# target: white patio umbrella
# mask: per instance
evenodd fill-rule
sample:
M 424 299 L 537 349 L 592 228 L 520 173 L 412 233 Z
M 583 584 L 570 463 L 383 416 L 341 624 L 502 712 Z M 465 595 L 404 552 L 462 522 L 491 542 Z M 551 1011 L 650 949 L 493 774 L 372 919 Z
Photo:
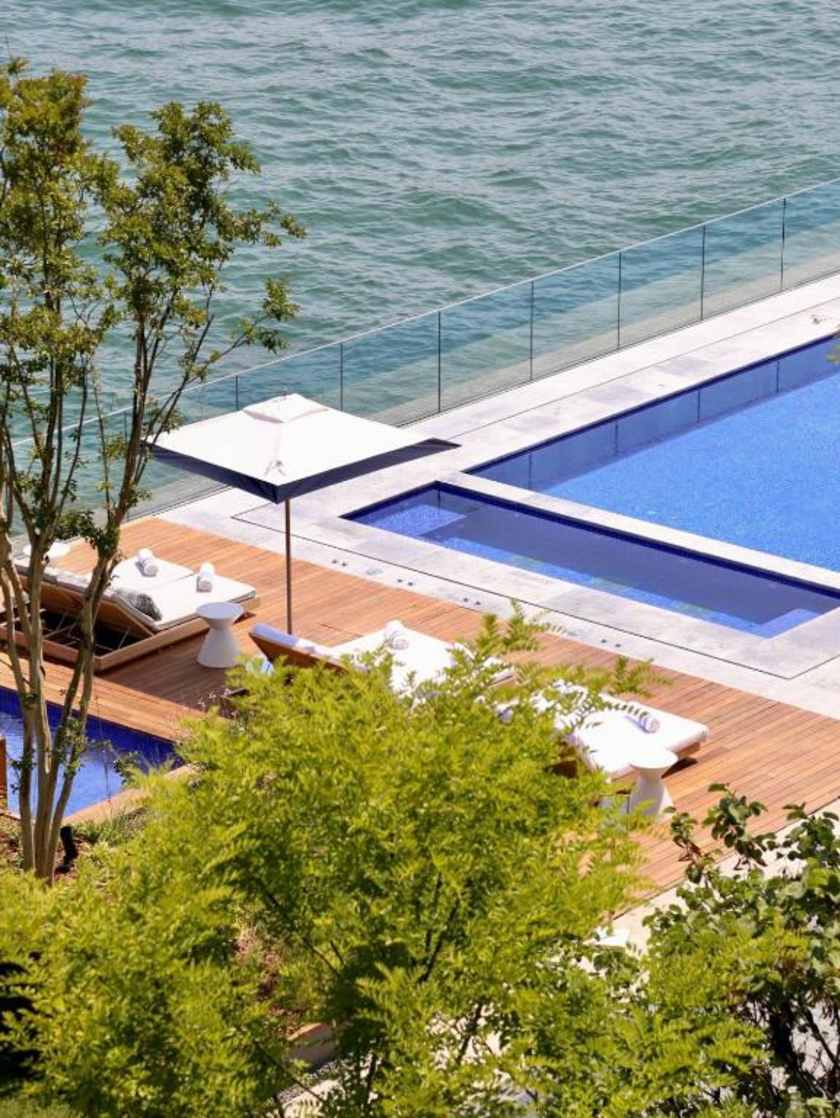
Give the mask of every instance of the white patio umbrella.
M 454 444 L 341 412 L 297 394 L 279 396 L 234 412 L 188 424 L 162 436 L 152 450 L 157 460 L 285 506 L 286 596 L 287 631 L 292 632 L 291 532 L 290 499 L 384 468 L 456 447 Z

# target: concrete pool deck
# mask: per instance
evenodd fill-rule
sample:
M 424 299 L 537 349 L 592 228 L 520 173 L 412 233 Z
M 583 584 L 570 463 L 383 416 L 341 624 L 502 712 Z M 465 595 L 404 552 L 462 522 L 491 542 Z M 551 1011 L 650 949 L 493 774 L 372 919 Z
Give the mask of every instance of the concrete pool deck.
M 415 429 L 460 443 L 456 450 L 337 486 L 294 502 L 293 550 L 298 557 L 382 584 L 411 588 L 427 596 L 505 615 L 513 598 L 540 614 L 574 640 L 618 652 L 827 715 L 840 716 L 840 612 L 834 611 L 778 637 L 763 639 L 636 602 L 341 519 L 348 513 L 444 478 L 477 490 L 508 488 L 476 477 L 463 478 L 464 470 L 628 409 L 700 384 L 732 370 L 829 335 L 840 329 L 840 276 L 836 275 L 780 294 L 415 424 Z M 283 551 L 283 510 L 259 503 L 248 495 L 228 490 L 166 512 L 164 518 L 277 552 Z M 760 554 L 760 567 L 840 589 L 840 574 Z M 569 503 L 516 489 L 508 491 L 520 503 L 562 512 Z M 721 557 L 748 559 L 758 555 L 719 541 L 703 543 Z M 652 538 L 674 538 L 674 531 L 648 525 Z M 588 513 L 606 524 L 616 515 L 588 508 Z

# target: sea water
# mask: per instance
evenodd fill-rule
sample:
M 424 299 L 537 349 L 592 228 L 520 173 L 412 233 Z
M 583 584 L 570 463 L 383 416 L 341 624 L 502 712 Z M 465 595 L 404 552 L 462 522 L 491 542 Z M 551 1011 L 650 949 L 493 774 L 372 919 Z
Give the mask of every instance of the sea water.
M 111 129 L 123 120 L 149 124 L 148 110 L 169 100 L 219 100 L 263 163 L 261 178 L 233 190 L 238 202 L 276 199 L 308 226 L 308 239 L 288 244 L 273 260 L 262 250 L 245 250 L 230 269 L 222 311 L 231 315 L 253 307 L 265 276 L 277 270 L 288 278 L 302 313 L 289 332 L 293 348 L 308 347 L 703 220 L 839 174 L 840 120 L 833 108 L 835 7 L 830 0 L 702 0 L 698 3 L 651 0 L 542 0 L 285 0 L 152 0 L 142 5 L 121 0 L 0 0 L 0 28 L 7 53 L 27 56 L 38 73 L 56 65 L 89 74 L 89 134 L 99 145 L 112 145 Z M 115 402 L 124 401 L 128 370 L 117 360 L 104 371 Z

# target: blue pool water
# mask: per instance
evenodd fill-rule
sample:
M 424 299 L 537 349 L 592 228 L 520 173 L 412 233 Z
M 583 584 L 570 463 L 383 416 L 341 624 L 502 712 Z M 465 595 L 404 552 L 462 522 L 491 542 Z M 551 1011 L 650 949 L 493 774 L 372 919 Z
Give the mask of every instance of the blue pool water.
M 486 497 L 447 485 L 434 485 L 409 495 L 354 513 L 353 520 L 414 538 L 675 611 L 768 639 L 840 606 L 840 595 L 738 566 L 719 562 L 679 549 L 653 545 L 637 537 L 595 528 L 584 522 L 527 509 L 515 503 Z
M 119 769 L 127 763 L 145 770 L 172 761 L 174 757 L 172 742 L 93 717 L 88 721 L 88 736 L 92 743 L 83 760 L 77 773 L 67 809 L 68 814 L 108 799 L 121 791 L 124 783 Z M 14 692 L 0 688 L 0 733 L 5 739 L 8 759 L 9 809 L 17 814 L 18 808 L 18 778 L 13 764 L 22 756 L 22 723 L 18 698 Z M 57 707 L 49 706 L 50 721 L 54 724 L 60 711 Z
M 840 471 L 840 373 L 829 355 L 838 349 L 838 341 L 831 337 L 647 406 L 472 471 L 480 476 L 812 564 L 840 571 Z

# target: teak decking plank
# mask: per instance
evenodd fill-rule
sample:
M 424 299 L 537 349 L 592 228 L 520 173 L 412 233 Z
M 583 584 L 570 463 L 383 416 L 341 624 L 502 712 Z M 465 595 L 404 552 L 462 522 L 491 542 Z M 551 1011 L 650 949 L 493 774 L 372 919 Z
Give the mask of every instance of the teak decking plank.
M 708 725 L 711 733 L 693 763 L 682 765 L 666 778 L 676 805 L 702 818 L 716 798 L 707 785 L 719 781 L 767 804 L 768 813 L 761 826 L 777 828 L 784 824 L 784 804 L 803 801 L 815 809 L 840 796 L 840 765 L 835 764 L 840 742 L 840 722 L 773 701 L 670 670 L 654 669 L 661 682 L 651 686 L 646 701 Z M 481 615 L 465 606 L 426 597 L 414 589 L 373 583 L 336 568 L 325 568 L 293 559 L 296 629 L 303 636 L 335 645 L 377 629 L 393 618 L 447 641 L 476 635 Z M 200 667 L 195 659 L 203 637 L 199 636 L 176 644 L 96 679 L 93 709 L 101 717 L 164 736 L 172 736 L 185 721 L 201 712 L 224 684 L 225 672 Z M 245 653 L 257 653 L 247 634 L 256 619 L 284 627 L 284 559 L 272 552 L 154 518 L 129 524 L 123 531 L 123 552 L 129 554 L 146 545 L 161 556 L 194 567 L 211 560 L 219 573 L 254 585 L 262 601 L 254 616 L 237 624 L 234 630 Z M 545 634 L 534 657 L 539 663 L 608 667 L 617 658 L 609 650 L 583 645 L 560 634 Z M 646 874 L 657 886 L 667 886 L 683 875 L 678 853 L 660 827 L 640 838 Z M 49 664 L 47 674 L 51 697 L 59 700 L 70 670 L 62 664 Z M 86 545 L 77 545 L 62 564 L 80 572 L 91 565 Z M 0 683 L 11 684 L 8 668 L 0 668 Z

